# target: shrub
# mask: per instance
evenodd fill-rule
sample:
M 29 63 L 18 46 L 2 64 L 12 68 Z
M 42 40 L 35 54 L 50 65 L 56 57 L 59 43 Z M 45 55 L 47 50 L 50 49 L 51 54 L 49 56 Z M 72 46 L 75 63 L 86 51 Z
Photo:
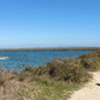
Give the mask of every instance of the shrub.
M 0 86 L 3 86 L 6 80 L 5 73 L 3 70 L 0 70 Z
M 84 67 L 82 67 L 80 63 L 80 59 L 68 59 L 66 60 L 56 60 L 51 63 L 47 64 L 47 67 L 38 68 L 36 72 L 35 71 L 35 75 L 42 76 L 47 75 L 45 76 L 49 76 L 53 79 L 57 80 L 61 80 L 72 83 L 73 82 L 80 82 L 87 81 L 87 78 L 83 78 L 87 76 L 88 78 L 89 76 L 89 74 L 85 71 Z
M 83 78 L 85 74 L 85 76 L 88 75 L 85 71 L 84 68 L 81 67 L 80 64 L 79 60 L 75 60 L 72 62 L 64 61 L 64 63 L 60 64 L 62 63 L 58 64 L 57 62 L 57 65 L 55 61 L 53 64 L 49 65 L 50 69 L 50 72 L 52 69 L 52 74 L 55 74 L 56 76 L 59 80 L 63 80 L 67 82 L 78 82 L 85 81 L 85 79 L 83 80 L 81 80 L 82 76 Z M 55 76 L 50 75 L 53 77 Z M 55 71 L 53 71 L 54 68 Z
M 93 57 L 89 55 L 87 56 L 83 56 L 79 58 L 72 59 L 56 60 L 52 62 L 47 64 L 48 65 L 44 67 L 34 68 L 27 68 L 18 75 L 20 76 L 18 76 L 20 81 L 24 81 L 25 79 L 32 80 L 33 80 L 38 77 L 48 76 L 55 80 L 62 80 L 69 83 L 79 83 L 83 82 L 88 81 L 88 80 L 90 76 L 87 71 L 88 70 L 93 69 L 91 70 L 96 69 L 95 63 L 94 60 L 95 62 L 94 58 L 93 60 L 94 56 Z
M 90 71 L 94 71 L 98 69 L 98 57 L 96 53 L 92 54 L 91 54 L 83 56 L 80 57 L 82 66 L 88 70 Z

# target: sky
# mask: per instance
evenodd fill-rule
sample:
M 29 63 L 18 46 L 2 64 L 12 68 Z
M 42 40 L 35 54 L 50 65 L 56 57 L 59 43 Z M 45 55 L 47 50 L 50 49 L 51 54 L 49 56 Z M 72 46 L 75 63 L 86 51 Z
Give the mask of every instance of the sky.
M 0 0 L 0 48 L 31 48 L 56 47 L 100 47 L 100 0 Z

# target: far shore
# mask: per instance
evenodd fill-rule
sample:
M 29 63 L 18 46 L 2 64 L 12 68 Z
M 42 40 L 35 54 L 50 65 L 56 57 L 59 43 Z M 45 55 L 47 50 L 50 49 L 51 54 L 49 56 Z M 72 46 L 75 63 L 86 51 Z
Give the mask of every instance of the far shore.
M 96 51 L 98 49 L 100 49 L 99 47 L 72 47 L 70 48 L 18 48 L 4 49 L 0 49 L 0 52 L 10 52 L 23 51 L 78 51 L 82 50 L 82 51 L 86 50 L 87 52 L 87 50 Z

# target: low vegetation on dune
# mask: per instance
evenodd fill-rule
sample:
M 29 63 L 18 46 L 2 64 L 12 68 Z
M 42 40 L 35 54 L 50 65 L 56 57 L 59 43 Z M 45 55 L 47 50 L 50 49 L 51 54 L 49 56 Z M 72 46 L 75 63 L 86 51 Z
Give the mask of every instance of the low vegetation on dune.
M 52 79 L 58 81 L 63 81 L 67 83 L 79 83 L 87 81 L 87 80 L 88 79 L 84 78 L 84 74 L 86 77 L 89 77 L 89 74 L 84 70 L 86 69 L 82 67 L 80 63 L 80 60 L 78 59 L 67 59 L 63 60 L 56 60 L 51 63 L 50 63 L 46 65 L 48 66 L 40 68 L 34 70 L 33 68 L 33 75 L 37 77 L 38 75 L 38 77 L 41 76 L 41 77 L 43 76 L 47 76 Z M 26 72 L 27 74 L 27 69 Z
M 91 54 L 85 55 L 84 55 L 78 58 L 62 59 L 64 60 L 58 59 L 60 60 L 55 60 L 45 66 L 44 66 L 37 68 L 28 67 L 26 68 L 21 72 L 20 73 L 7 71 L 1 70 L 0 73 L 0 100 L 66 100 L 74 90 L 78 89 L 82 84 L 89 81 L 92 77 L 90 73 L 92 71 L 96 71 L 100 69 L 100 52 L 99 50 L 95 50 L 97 51 Z
M 99 52 L 95 52 L 97 53 L 94 53 L 86 55 L 80 57 L 81 63 L 82 66 L 88 71 L 95 71 L 100 69 L 99 64 L 100 66 L 100 61 L 99 63 L 100 59 L 99 53 L 100 54 Z

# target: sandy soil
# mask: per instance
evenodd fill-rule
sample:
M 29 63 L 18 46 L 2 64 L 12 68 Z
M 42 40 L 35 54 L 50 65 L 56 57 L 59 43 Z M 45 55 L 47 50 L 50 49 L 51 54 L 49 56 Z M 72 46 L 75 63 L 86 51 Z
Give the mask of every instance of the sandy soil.
M 86 86 L 82 88 L 78 91 L 76 91 L 76 92 L 72 94 L 71 98 L 68 100 L 100 100 L 100 86 L 96 84 L 100 83 L 100 72 L 96 72 L 94 73 L 93 74 L 93 80 L 87 84 L 86 85 Z

